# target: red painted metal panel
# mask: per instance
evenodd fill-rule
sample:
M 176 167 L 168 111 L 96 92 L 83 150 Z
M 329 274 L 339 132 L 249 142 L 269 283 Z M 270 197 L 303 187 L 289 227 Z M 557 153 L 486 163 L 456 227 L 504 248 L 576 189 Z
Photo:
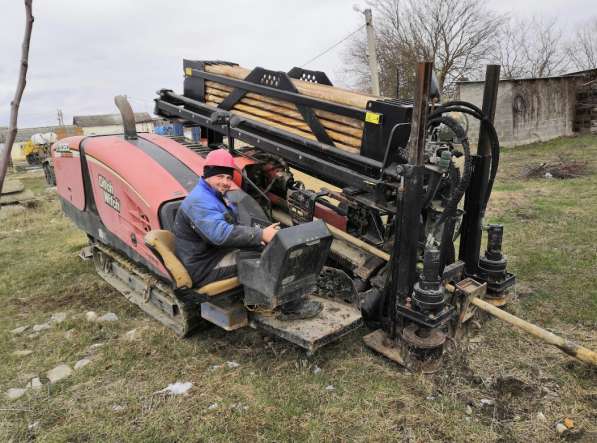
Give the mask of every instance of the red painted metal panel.
M 85 141 L 85 153 L 87 157 L 91 157 L 110 168 L 115 173 L 122 177 L 130 191 L 139 194 L 146 207 L 146 211 L 157 217 L 157 210 L 162 203 L 169 200 L 176 199 L 186 196 L 187 192 L 165 169 L 143 151 L 119 136 L 92 137 Z M 94 190 L 97 190 L 98 176 L 91 177 Z M 159 229 L 159 224 L 151 225 L 155 229 Z
M 163 275 L 167 275 L 167 271 L 143 242 L 144 235 L 151 230 L 160 228 L 159 209 L 164 202 L 184 198 L 188 193 L 179 182 L 161 165 L 143 150 L 118 135 L 85 138 L 84 150 L 89 172 L 89 177 L 99 217 L 109 232 L 117 237 L 152 264 L 155 270 Z M 72 137 L 64 140 L 63 152 L 53 152 L 58 180 L 58 191 L 62 197 L 70 201 L 80 210 L 85 210 L 84 191 L 79 150 L 79 144 L 84 137 Z M 204 159 L 186 147 L 168 138 L 153 134 L 140 134 L 140 137 L 158 146 L 179 160 L 199 176 L 202 174 Z M 236 161 L 239 168 L 243 168 L 252 161 L 239 156 Z M 236 183 L 240 183 L 241 178 L 238 173 L 234 175 Z
M 184 197 L 187 193 L 177 180 L 170 175 L 162 166 L 141 150 L 121 137 L 115 136 L 89 138 L 85 143 L 85 152 L 98 213 L 103 223 L 109 231 L 150 262 L 161 273 L 167 275 L 166 271 L 154 255 L 143 243 L 144 234 L 153 229 L 160 229 L 158 212 L 161 204 L 167 201 Z
M 201 176 L 203 172 L 203 168 L 204 158 L 183 145 L 169 138 L 154 134 L 144 134 L 140 134 L 141 137 L 159 146 L 171 154 L 185 164 L 198 175 Z M 255 163 L 254 161 L 245 157 L 239 156 L 235 158 L 235 164 L 241 172 L 247 165 Z M 237 170 L 234 175 L 234 182 L 237 186 L 241 186 L 242 178 L 239 172 Z
M 163 275 L 168 275 L 164 267 L 154 255 L 145 245 L 143 240 L 146 233 L 153 229 L 160 229 L 158 214 L 159 202 L 152 198 L 147 198 L 144 192 L 147 188 L 135 188 L 122 173 L 95 158 L 88 152 L 86 146 L 86 157 L 95 201 L 99 216 L 107 229 L 148 261 Z M 171 179 L 169 175 L 162 173 L 161 168 L 154 163 L 157 167 L 148 172 L 148 182 L 153 177 L 162 182 Z
M 60 140 L 53 145 L 51 149 L 51 154 L 53 161 L 54 170 L 57 178 L 57 192 L 63 199 L 70 202 L 79 210 L 84 210 L 85 206 L 85 200 L 80 158 L 79 151 L 79 144 L 84 137 L 79 136 L 75 136 Z
M 202 175 L 204 158 L 199 155 L 188 148 L 172 139 L 155 134 L 149 133 L 138 134 L 140 137 L 157 145 L 178 159 L 198 175 Z

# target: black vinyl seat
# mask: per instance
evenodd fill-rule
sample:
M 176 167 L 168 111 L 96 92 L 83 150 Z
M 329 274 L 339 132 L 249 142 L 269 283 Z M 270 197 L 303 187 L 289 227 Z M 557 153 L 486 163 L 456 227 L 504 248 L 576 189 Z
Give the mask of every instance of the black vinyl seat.
M 280 230 L 273 239 L 266 247 L 259 257 L 254 257 L 240 255 L 238 259 L 238 271 L 239 279 L 245 290 L 245 304 L 266 307 L 270 309 L 301 298 L 314 290 L 320 273 L 327 258 L 333 237 L 322 220 L 298 225 Z
M 179 200 L 169 201 L 165 203 L 160 207 L 159 212 L 159 217 L 162 229 L 171 231 L 172 233 L 173 230 L 176 214 L 183 200 L 181 199 Z

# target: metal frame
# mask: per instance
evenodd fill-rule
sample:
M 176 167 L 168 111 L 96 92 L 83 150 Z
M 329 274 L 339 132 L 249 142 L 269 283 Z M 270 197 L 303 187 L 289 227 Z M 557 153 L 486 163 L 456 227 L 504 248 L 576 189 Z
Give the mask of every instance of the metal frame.
M 404 167 L 404 181 L 399 194 L 397 203 L 398 209 L 394 224 L 395 239 L 390 262 L 390 269 L 384 290 L 385 330 L 393 340 L 403 322 L 406 311 L 412 311 L 406 306 L 406 298 L 411 295 L 416 275 L 417 251 L 420 228 L 420 197 L 423 184 L 424 170 L 424 155 L 426 124 L 426 120 L 428 109 L 428 100 L 433 66 L 432 62 L 418 63 L 416 82 L 415 101 L 411 126 L 412 130 L 409 142 L 409 164 Z M 417 315 L 413 310 L 416 319 Z
M 262 68 L 255 68 L 245 80 L 241 80 L 207 72 L 196 68 L 190 68 L 192 71 L 192 77 L 196 77 L 205 80 L 209 80 L 248 92 L 252 92 L 274 98 L 291 102 L 296 105 L 305 106 L 330 112 L 364 121 L 367 112 L 361 109 L 334 103 L 303 95 L 291 90 L 279 89 L 258 83 L 254 83 L 257 73 L 254 78 L 251 74 L 256 71 L 266 75 L 271 73 L 288 77 L 284 72 L 268 71 Z M 187 95 L 185 90 L 185 97 Z
M 382 162 L 356 154 L 352 154 L 330 145 L 309 140 L 251 120 L 232 116 L 230 120 L 230 135 L 270 153 L 282 156 L 294 167 L 308 173 L 315 173 L 335 185 L 342 187 L 352 186 L 363 192 L 370 192 L 374 194 L 370 198 L 385 209 L 390 209 L 394 204 L 379 199 L 378 187 L 396 186 L 381 179 L 385 177 L 395 180 L 399 177 L 394 167 L 383 168 Z M 175 94 L 169 90 L 161 90 L 159 98 L 155 100 L 155 113 L 168 118 L 182 119 L 189 123 L 198 125 L 225 134 L 228 128 L 213 125 L 211 115 L 219 109 L 199 101 Z
M 267 79 L 267 84 L 271 84 L 276 89 L 298 94 L 298 91 L 292 82 L 290 77 L 286 73 L 267 70 L 257 67 L 242 81 L 259 85 L 263 84 Z M 297 104 L 297 109 L 319 142 L 334 146 L 334 143 L 325 130 L 312 108 L 302 105 Z M 248 91 L 246 87 L 236 86 L 217 108 L 229 111 L 241 100 Z M 200 76 L 207 73 L 199 70 Z
M 491 159 L 491 148 L 487 124 L 481 123 L 478 142 L 477 152 L 473 159 L 473 171 L 465 199 L 464 206 L 465 214 L 462 221 L 461 230 L 461 239 L 459 251 L 459 258 L 465 262 L 465 276 L 473 276 L 479 273 L 478 266 L 481 246 L 482 230 L 481 207 L 487 196 Z M 493 124 L 496 109 L 500 72 L 500 65 L 487 65 L 482 108 L 483 114 L 487 122 Z
M 360 155 L 380 161 L 393 156 L 387 156 L 387 141 L 391 131 L 397 123 L 411 122 L 412 101 L 393 99 L 369 100 L 364 110 L 299 94 L 291 80 L 295 78 L 325 85 L 331 86 L 329 79 L 322 71 L 310 71 L 295 67 L 287 73 L 259 68 L 255 68 L 245 79 L 241 80 L 206 72 L 205 67 L 212 64 L 238 66 L 234 63 L 218 61 L 202 61 L 184 60 L 185 77 L 184 86 L 184 97 L 205 102 L 205 81 L 210 80 L 234 88 L 231 93 L 218 108 L 228 110 L 249 91 L 269 97 L 287 101 L 295 105 L 319 142 L 332 146 L 334 145 L 313 110 L 317 109 L 356 119 L 364 123 Z M 410 128 L 405 126 L 398 131 L 394 142 L 403 149 L 407 143 Z M 376 123 L 367 120 L 368 113 L 378 114 L 380 122 Z

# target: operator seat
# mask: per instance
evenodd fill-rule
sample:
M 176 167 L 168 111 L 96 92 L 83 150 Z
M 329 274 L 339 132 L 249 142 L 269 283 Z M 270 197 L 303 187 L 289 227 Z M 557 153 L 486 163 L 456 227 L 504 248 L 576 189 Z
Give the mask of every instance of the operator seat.
M 152 230 L 145 235 L 144 239 L 145 245 L 149 248 L 165 267 L 171 276 L 174 289 L 188 289 L 192 288 L 192 280 L 188 272 L 182 263 L 175 254 L 175 236 L 169 230 Z M 221 294 L 240 286 L 239 277 L 232 277 L 210 283 L 194 290 L 202 295 L 213 296 Z
M 165 230 L 171 231 L 173 228 L 177 212 L 182 202 L 182 198 L 178 200 L 169 201 L 161 205 L 159 212 L 159 216 L 161 227 Z

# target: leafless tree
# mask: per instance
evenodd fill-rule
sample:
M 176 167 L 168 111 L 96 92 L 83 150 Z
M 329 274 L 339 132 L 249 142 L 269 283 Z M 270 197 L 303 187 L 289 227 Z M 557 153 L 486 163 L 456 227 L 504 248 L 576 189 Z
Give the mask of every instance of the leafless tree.
M 568 68 L 569 64 L 565 48 L 561 30 L 558 25 L 556 17 L 550 20 L 535 17 L 528 22 L 524 27 L 524 31 L 520 43 L 525 60 L 525 74 L 530 77 L 543 77 L 561 74 Z
M 2 189 L 10 158 L 12 148 L 17 132 L 17 122 L 18 112 L 21 100 L 26 84 L 26 77 L 28 66 L 29 47 L 34 19 L 32 13 L 32 0 L 24 0 L 26 19 L 24 36 L 22 44 L 22 49 L 19 76 L 15 95 L 11 103 L 11 108 L 9 124 L 4 143 L 4 147 L 0 154 L 0 190 Z
M 400 90 L 411 96 L 414 67 L 417 60 L 434 60 L 436 73 L 441 87 L 449 90 L 456 80 L 470 75 L 474 73 L 493 42 L 498 27 L 505 18 L 491 11 L 479 0 L 376 0 L 371 3 L 378 42 L 378 57 L 381 69 L 380 78 L 382 93 L 386 95 L 395 95 L 397 84 L 396 77 L 400 78 Z M 356 41 L 349 50 L 347 60 L 354 73 L 360 74 L 361 85 L 366 72 L 362 64 L 366 59 L 366 48 L 362 41 Z
M 487 58 L 488 61 L 497 63 L 502 66 L 501 78 L 543 77 L 561 74 L 569 67 L 569 58 L 566 50 L 562 32 L 555 18 L 549 20 L 542 18 L 535 17 L 528 19 L 510 19 L 501 24 L 498 30 L 498 37 Z
M 526 73 L 526 61 L 524 52 L 520 42 L 524 40 L 524 23 L 520 21 L 507 20 L 497 29 L 497 40 L 495 44 L 487 57 L 488 61 L 501 65 L 501 71 L 500 75 L 502 79 L 511 79 L 523 77 Z
M 597 69 L 597 17 L 594 17 L 577 31 L 574 39 L 568 47 L 568 54 L 574 67 L 579 70 Z

